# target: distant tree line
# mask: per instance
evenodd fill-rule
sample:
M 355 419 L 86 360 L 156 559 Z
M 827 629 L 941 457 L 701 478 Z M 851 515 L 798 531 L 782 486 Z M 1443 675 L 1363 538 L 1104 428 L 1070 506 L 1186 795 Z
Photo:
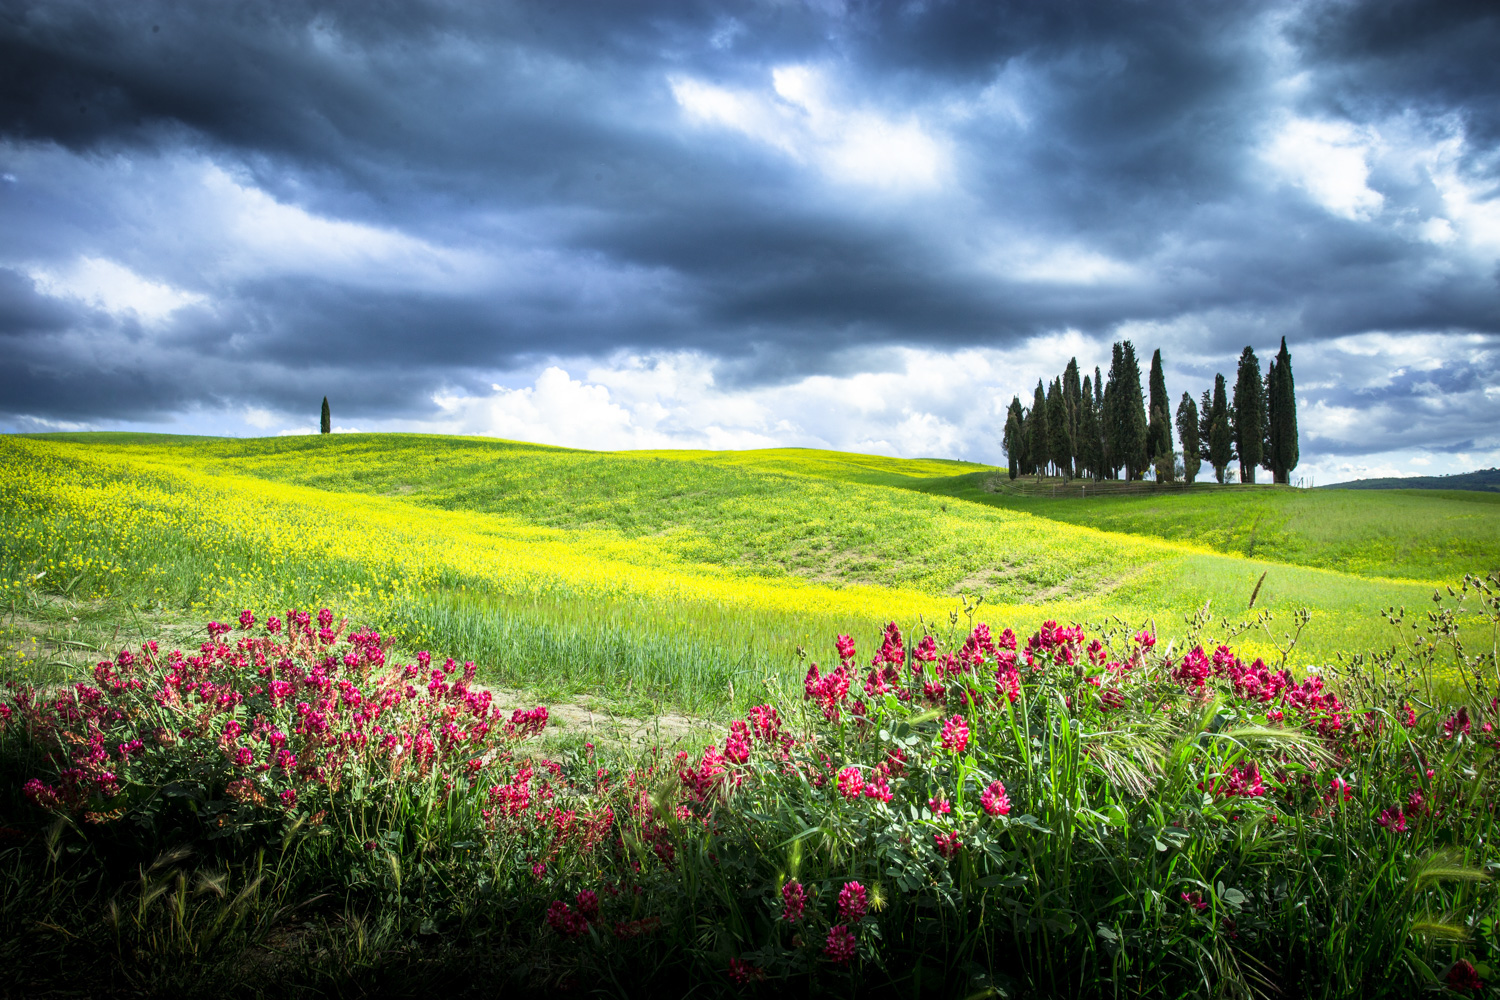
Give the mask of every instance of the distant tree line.
M 1213 390 L 1203 390 L 1200 404 L 1184 391 L 1173 416 L 1164 378 L 1160 349 L 1153 353 L 1146 392 L 1142 392 L 1139 362 L 1131 341 L 1115 342 L 1107 377 L 1097 368 L 1081 378 L 1076 357 L 1048 386 L 1039 379 L 1029 408 L 1016 395 L 1008 408 L 1002 437 L 1010 478 L 1027 475 L 1139 480 L 1152 470 L 1159 481 L 1171 482 L 1180 474 L 1192 484 L 1206 461 L 1221 485 L 1232 462 L 1239 462 L 1240 482 L 1254 483 L 1257 465 L 1271 471 L 1274 482 L 1285 484 L 1299 460 L 1295 394 L 1290 355 L 1283 337 L 1280 350 L 1263 375 L 1253 349 L 1247 345 L 1240 357 L 1231 398 L 1224 375 L 1216 375 Z

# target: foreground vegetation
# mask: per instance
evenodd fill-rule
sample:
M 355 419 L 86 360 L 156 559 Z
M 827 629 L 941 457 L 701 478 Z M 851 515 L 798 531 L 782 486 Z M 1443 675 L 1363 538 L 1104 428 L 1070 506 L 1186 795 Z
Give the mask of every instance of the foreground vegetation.
M 753 707 L 709 747 L 649 748 L 635 755 L 576 742 L 544 743 L 546 708 L 498 712 L 471 663 L 394 659 L 380 634 L 349 629 L 329 611 L 239 616 L 184 653 L 150 643 L 98 663 L 91 679 L 60 691 L 16 686 L 0 714 L 0 794 L 6 797 L 0 972 L 9 988 L 208 995 L 595 990 L 624 995 L 741 990 L 952 996 L 1410 996 L 1425 988 L 1480 992 L 1495 960 L 1495 717 L 1500 576 L 1464 582 L 1459 599 L 1484 618 L 1491 642 L 1479 655 L 1458 640 L 1453 607 L 1435 611 L 1371 682 L 1367 664 L 1304 679 L 1215 643 L 1205 614 L 1175 642 L 1148 632 L 1097 635 L 1048 622 L 1027 640 L 980 625 L 905 638 L 894 622 L 863 652 L 845 635 L 796 687 Z M 1436 706 L 1426 677 L 1444 657 L 1463 663 L 1465 705 Z

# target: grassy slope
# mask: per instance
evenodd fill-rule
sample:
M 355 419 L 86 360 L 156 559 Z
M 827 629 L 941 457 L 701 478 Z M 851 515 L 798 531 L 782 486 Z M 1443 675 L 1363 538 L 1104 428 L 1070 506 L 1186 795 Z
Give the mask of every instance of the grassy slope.
M 1020 497 L 984 492 L 981 475 L 935 487 L 963 499 L 1086 527 L 1184 542 L 1222 552 L 1360 575 L 1448 583 L 1468 572 L 1486 573 L 1500 568 L 1500 495 L 1459 491 L 1315 491 L 1284 488 L 1116 497 L 1094 500 Z
M 1436 476 L 1396 477 L 1365 479 L 1333 484 L 1318 489 L 1375 489 L 1477 491 L 1500 492 L 1500 467 L 1466 473 Z
M 898 460 L 791 449 L 737 453 L 593 453 L 496 441 L 397 435 L 342 435 L 336 437 L 214 441 L 140 437 L 48 442 L 64 452 L 156 466 L 165 474 L 192 469 L 314 488 L 324 496 L 364 496 L 356 509 L 443 531 L 439 511 L 485 516 L 497 534 L 549 528 L 547 545 L 578 544 L 580 552 L 655 567 L 657 582 L 675 573 L 690 580 L 709 570 L 745 581 L 744 604 L 765 606 L 776 579 L 803 583 L 792 603 L 805 605 L 814 619 L 823 593 L 854 587 L 869 619 L 912 611 L 914 595 L 929 595 L 929 611 L 957 606 L 957 594 L 977 594 L 1004 606 L 989 617 L 1024 625 L 1045 616 L 1084 618 L 1115 614 L 1138 621 L 1152 615 L 1165 622 L 1204 604 L 1237 614 L 1262 571 L 1269 574 L 1257 605 L 1283 611 L 1310 605 L 1320 618 L 1310 649 L 1322 655 L 1367 642 L 1370 617 L 1380 606 L 1418 604 L 1431 592 L 1427 586 L 1217 554 L 1211 548 L 1235 549 L 1237 525 L 1260 523 L 1256 533 L 1300 539 L 1302 546 L 1257 544 L 1255 555 L 1283 559 L 1291 552 L 1336 563 L 1340 544 L 1333 529 L 1297 532 L 1278 511 L 1308 495 L 1337 502 L 1342 497 L 1287 491 L 1194 496 L 1164 517 L 1164 500 L 1114 498 L 1107 503 L 1002 499 L 977 488 L 989 471 L 967 463 Z M 1357 566 L 1430 578 L 1451 575 L 1437 557 L 1424 563 L 1409 545 L 1401 563 L 1379 564 L 1378 549 L 1359 541 Z M 1378 519 L 1345 518 L 1345 529 Z M 1096 524 L 1064 524 L 1067 517 Z

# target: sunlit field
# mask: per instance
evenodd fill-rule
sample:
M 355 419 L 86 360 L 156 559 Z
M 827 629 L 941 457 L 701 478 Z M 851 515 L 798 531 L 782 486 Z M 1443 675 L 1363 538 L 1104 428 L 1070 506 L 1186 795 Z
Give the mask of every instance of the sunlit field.
M 1047 619 L 1152 624 L 1168 636 L 1203 607 L 1231 626 L 1269 611 L 1276 619 L 1239 637 L 1246 649 L 1278 657 L 1296 608 L 1313 615 L 1289 661 L 1304 664 L 1384 642 L 1371 631 L 1381 608 L 1422 606 L 1471 553 L 1475 571 L 1496 563 L 1500 507 L 1438 499 L 1431 517 L 1406 516 L 1425 545 L 1444 554 L 1420 575 L 1411 545 L 1381 563 L 1368 526 L 1400 523 L 1379 494 L 1358 494 L 1379 516 L 1293 518 L 1285 512 L 1303 502 L 1346 511 L 1351 503 L 1339 494 L 1282 490 L 1146 500 L 997 502 L 979 487 L 994 472 L 967 463 L 900 460 L 810 451 L 591 453 L 489 440 L 380 435 L 240 440 L 84 435 L 5 440 L 0 449 L 6 539 L 0 571 L 11 596 L 35 593 L 104 599 L 110 608 L 227 616 L 244 606 L 338 605 L 403 643 L 477 658 L 492 680 L 556 695 L 587 690 L 699 710 L 744 704 L 767 673 L 791 669 L 797 648 L 817 633 L 865 631 L 886 621 L 942 623 L 981 600 L 985 616 L 1028 629 Z M 1358 573 L 1288 563 L 1313 551 L 1332 564 L 1338 525 L 1345 524 Z M 1269 517 L 1278 516 L 1253 558 L 1213 551 Z

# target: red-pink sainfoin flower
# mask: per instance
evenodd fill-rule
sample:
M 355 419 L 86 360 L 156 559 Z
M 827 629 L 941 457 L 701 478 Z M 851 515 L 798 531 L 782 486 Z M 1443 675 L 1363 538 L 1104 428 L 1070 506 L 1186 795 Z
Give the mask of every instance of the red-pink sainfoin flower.
M 1393 833 L 1401 833 L 1407 830 L 1406 818 L 1400 807 L 1384 809 L 1377 820 L 1379 825 Z
M 739 958 L 730 958 L 729 963 L 728 973 L 732 981 L 739 985 L 746 985 L 753 981 L 765 980 L 765 972 L 754 964 Z
M 864 780 L 858 766 L 848 766 L 838 771 L 837 786 L 841 794 L 847 799 L 853 800 L 859 798 L 864 788 Z
M 855 957 L 857 946 L 853 933 L 846 925 L 836 925 L 830 928 L 826 939 L 824 952 L 835 964 L 847 964 Z
M 985 812 L 992 816 L 1007 816 L 1011 809 L 1011 802 L 1007 795 L 1005 786 L 997 779 L 989 785 L 981 797 L 981 805 Z
M 786 882 L 782 889 L 784 904 L 782 919 L 788 922 L 794 923 L 801 920 L 805 909 L 806 897 L 804 888 L 796 881 Z
M 837 901 L 839 919 L 846 923 L 856 923 L 864 917 L 867 911 L 867 891 L 863 885 L 856 881 L 849 881 L 840 891 Z
M 944 723 L 941 735 L 941 748 L 945 751 L 956 753 L 963 753 L 967 748 L 969 737 L 969 730 L 965 719 L 960 715 L 954 715 Z
M 945 833 L 934 833 L 934 845 L 939 855 L 946 859 L 950 859 L 958 853 L 962 846 L 961 838 L 956 830 Z

